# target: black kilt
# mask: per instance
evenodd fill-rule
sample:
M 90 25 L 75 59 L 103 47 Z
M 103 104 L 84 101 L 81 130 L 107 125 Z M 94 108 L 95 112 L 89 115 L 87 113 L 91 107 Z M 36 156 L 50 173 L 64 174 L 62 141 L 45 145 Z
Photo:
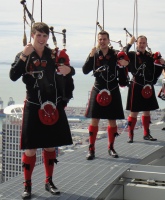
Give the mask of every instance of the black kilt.
M 153 92 L 151 97 L 149 98 L 144 98 L 141 93 L 143 87 L 144 86 L 133 82 L 132 81 L 129 87 L 127 100 L 126 109 L 126 110 L 130 110 L 132 112 L 148 111 L 155 110 L 159 108 L 157 100 L 155 94 L 154 86 L 151 86 Z
M 106 119 L 113 120 L 120 119 L 124 119 L 124 115 L 122 103 L 121 96 L 120 92 L 119 87 L 118 87 L 111 91 L 112 99 L 111 103 L 109 105 L 105 106 L 101 106 L 97 103 L 96 98 L 96 97 L 99 92 L 96 88 L 93 87 L 91 93 L 87 108 L 86 110 L 85 117 L 89 118 Z
M 53 125 L 44 125 L 40 120 L 38 115 L 38 111 L 40 108 L 40 106 L 35 104 L 30 103 L 26 101 L 24 107 L 23 118 L 21 136 L 21 149 L 22 149 L 45 148 L 63 146 L 64 145 L 70 145 L 74 142 L 72 142 L 71 134 L 67 118 L 63 107 L 61 103 L 58 103 L 57 108 L 59 112 L 59 120 Z

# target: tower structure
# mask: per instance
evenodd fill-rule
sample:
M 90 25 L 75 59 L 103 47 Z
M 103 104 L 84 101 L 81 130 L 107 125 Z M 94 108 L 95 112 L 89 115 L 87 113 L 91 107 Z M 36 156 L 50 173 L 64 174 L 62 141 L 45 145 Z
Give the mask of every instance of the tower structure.
M 15 105 L 11 105 L 7 107 L 4 109 L 5 117 L 3 120 L 2 125 L 2 182 L 8 181 L 10 179 L 22 173 L 22 155 L 23 151 L 21 150 L 20 149 L 20 134 L 22 123 L 23 109 L 23 105 L 21 104 L 17 104 Z M 36 165 L 38 165 L 42 163 L 42 149 L 38 149 L 37 151 L 36 158 Z

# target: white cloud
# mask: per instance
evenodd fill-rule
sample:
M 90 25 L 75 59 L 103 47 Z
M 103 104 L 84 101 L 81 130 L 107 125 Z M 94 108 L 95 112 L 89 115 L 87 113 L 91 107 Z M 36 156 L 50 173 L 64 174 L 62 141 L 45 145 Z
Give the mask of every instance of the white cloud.
M 154 0 L 139 0 L 137 7 L 137 16 L 133 25 L 134 9 L 134 0 L 116 0 L 114 1 L 104 0 L 104 27 L 110 34 L 111 39 L 115 41 L 121 40 L 124 46 L 126 42 L 125 32 L 122 28 L 126 27 L 130 33 L 135 33 L 147 35 L 149 47 L 154 51 L 160 51 L 165 58 L 164 38 L 165 26 L 164 28 L 165 11 L 164 13 L 165 1 L 163 0 L 156 1 Z M 71 59 L 82 61 L 88 54 L 94 44 L 96 27 L 97 13 L 97 5 L 98 1 L 94 0 L 62 0 L 58 1 L 54 0 L 42 0 L 43 4 L 42 13 L 42 20 L 49 25 L 54 27 L 55 31 L 60 31 L 65 28 L 67 30 L 66 34 L 68 54 L 70 54 Z M 10 53 L 12 57 L 22 48 L 23 26 L 23 7 L 20 2 L 15 0 L 9 1 L 0 0 L 1 7 L 0 8 L 0 25 L 1 47 L 6 50 L 9 46 L 12 46 L 12 52 Z M 34 0 L 34 17 L 35 21 L 41 21 L 41 8 L 40 1 Z M 102 1 L 100 1 L 98 16 L 98 20 L 102 26 L 103 24 L 103 12 Z M 32 1 L 26 0 L 28 9 L 32 13 Z M 58 44 L 62 49 L 62 39 L 58 35 Z M 7 56 L 3 50 L 1 59 Z M 114 48 L 119 48 L 118 44 L 113 43 Z M 27 33 L 27 37 L 29 37 L 28 33 L 29 27 L 26 25 Z M 51 42 L 51 36 L 50 39 L 50 44 L 53 49 L 53 45 Z M 136 28 L 136 20 L 138 25 Z M 29 21 L 28 15 L 27 20 Z

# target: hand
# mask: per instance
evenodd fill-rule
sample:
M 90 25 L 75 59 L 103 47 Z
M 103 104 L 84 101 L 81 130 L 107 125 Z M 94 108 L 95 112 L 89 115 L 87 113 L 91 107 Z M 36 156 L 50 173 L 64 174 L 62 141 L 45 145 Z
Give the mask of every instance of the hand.
M 121 52 L 118 52 L 117 57 L 117 62 L 119 67 L 123 66 L 127 66 L 129 63 L 129 58 L 127 54 L 123 51 L 119 51 Z
M 34 50 L 34 48 L 32 44 L 30 43 L 28 43 L 25 47 L 23 51 L 22 50 L 23 54 L 26 54 L 24 55 L 29 56 Z
M 126 60 L 123 59 L 119 60 L 118 61 L 118 65 L 119 67 L 123 67 L 124 65 L 124 67 L 128 65 L 130 63 Z
M 162 57 L 160 60 L 160 63 L 163 65 L 165 65 L 165 61 Z
M 136 42 L 136 40 L 134 36 L 132 36 L 129 42 L 130 46 L 131 45 L 135 42 Z
M 96 51 L 96 47 L 92 48 L 90 55 L 90 57 L 93 57 L 95 55 Z
M 62 74 L 64 76 L 65 76 L 71 72 L 71 68 L 68 66 L 64 65 L 60 65 L 59 67 L 58 65 L 58 72 Z

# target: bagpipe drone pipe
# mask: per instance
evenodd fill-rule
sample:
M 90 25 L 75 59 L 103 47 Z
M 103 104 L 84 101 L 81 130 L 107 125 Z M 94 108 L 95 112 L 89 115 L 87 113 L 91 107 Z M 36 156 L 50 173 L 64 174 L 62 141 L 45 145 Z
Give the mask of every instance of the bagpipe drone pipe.
M 62 97 L 62 99 L 64 102 L 64 104 L 67 104 L 72 97 L 73 99 L 74 81 L 72 77 L 75 73 L 75 71 L 73 67 L 71 67 L 71 72 L 70 74 L 65 76 L 59 73 L 58 66 L 60 66 L 65 65 L 70 67 L 70 61 L 69 57 L 66 52 L 66 29 L 63 29 L 62 32 L 58 32 L 53 30 L 55 29 L 51 26 L 49 28 L 52 35 L 52 39 L 55 46 L 55 48 L 53 49 L 51 49 L 54 55 L 53 59 L 57 67 L 56 69 L 57 71 L 56 81 L 57 81 L 59 91 Z M 28 24 L 26 17 L 26 12 L 31 22 L 31 29 L 34 22 L 35 24 L 35 19 L 34 21 L 33 16 L 29 11 L 26 5 L 26 0 L 22 0 L 19 2 L 23 5 L 24 11 L 24 17 L 23 15 L 24 21 L 24 30 L 23 45 L 26 46 L 27 44 L 27 40 L 25 30 L 25 22 Z M 57 43 L 55 35 L 55 33 L 60 34 L 63 36 L 63 49 L 61 50 L 57 47 Z M 49 45 L 46 46 L 49 48 Z M 41 15 L 42 17 L 42 14 Z

